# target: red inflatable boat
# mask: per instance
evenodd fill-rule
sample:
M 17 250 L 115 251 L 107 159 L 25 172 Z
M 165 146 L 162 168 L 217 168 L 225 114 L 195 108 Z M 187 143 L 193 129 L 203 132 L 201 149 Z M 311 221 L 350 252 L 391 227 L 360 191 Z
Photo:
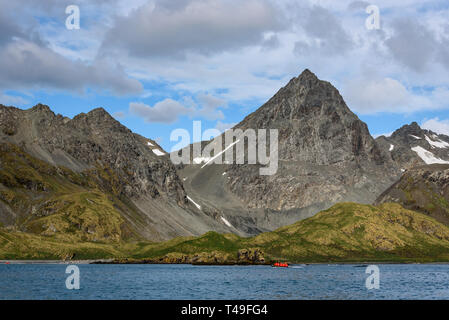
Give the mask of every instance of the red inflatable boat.
M 282 267 L 287 268 L 289 266 L 288 263 L 277 262 L 273 264 L 272 267 Z

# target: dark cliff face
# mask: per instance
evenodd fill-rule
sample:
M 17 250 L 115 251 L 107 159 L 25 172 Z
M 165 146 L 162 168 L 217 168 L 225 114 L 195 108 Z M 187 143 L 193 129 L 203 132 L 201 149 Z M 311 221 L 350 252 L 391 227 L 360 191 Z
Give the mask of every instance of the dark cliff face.
M 54 114 L 48 106 L 38 105 L 25 111 L 14 108 L 0 107 L 0 125 L 6 132 L 4 139 L 19 145 L 32 155 L 56 165 L 64 166 L 78 172 L 89 170 L 97 173 L 98 178 L 102 178 L 101 171 L 110 170 L 118 180 L 112 191 L 117 194 L 129 197 L 137 197 L 141 195 L 162 196 L 175 200 L 181 206 L 186 203 L 183 187 L 174 167 L 167 156 L 157 156 L 148 145 L 148 141 L 157 149 L 162 150 L 155 142 L 133 133 L 113 118 L 102 108 L 95 109 L 86 114 L 80 114 L 71 119 Z M 109 185 L 111 181 L 104 181 L 105 186 Z
M 440 164 L 449 163 L 449 137 L 445 135 L 436 133 L 429 130 L 423 129 L 415 122 L 405 125 L 398 129 L 389 137 L 381 136 L 376 139 L 377 143 L 385 153 L 389 155 L 393 162 L 403 170 L 422 165 L 440 163 Z
M 86 234 L 95 237 L 102 234 L 91 230 L 114 230 L 115 240 L 123 237 L 117 230 L 124 229 L 129 236 L 152 240 L 164 240 L 179 236 L 199 235 L 211 230 L 229 233 L 229 228 L 218 218 L 203 212 L 187 200 L 187 194 L 173 164 L 157 143 L 132 132 L 113 118 L 102 108 L 95 109 L 85 114 L 80 114 L 71 119 L 53 113 L 48 106 L 39 104 L 28 110 L 0 106 L 0 148 L 10 151 L 0 156 L 0 222 L 9 227 L 30 230 L 58 235 L 76 230 L 89 221 L 96 221 L 86 227 Z M 73 218 L 64 231 L 55 226 L 56 221 L 64 220 L 66 203 L 70 203 L 73 208 Z M 98 218 L 102 213 L 97 202 L 91 199 L 99 196 L 109 207 L 115 218 Z M 35 212 L 47 207 L 50 202 L 59 208 L 47 217 L 36 216 Z M 35 168 L 34 162 L 46 163 L 40 166 L 51 168 L 42 172 Z M 14 168 L 14 159 L 29 159 Z M 112 221 L 118 222 L 113 229 L 104 228 Z M 85 202 L 79 192 L 89 195 L 89 201 Z M 51 188 L 44 183 L 49 178 L 55 186 Z M 27 171 L 36 177 L 30 179 L 26 177 Z
M 449 164 L 433 164 L 415 167 L 406 171 L 398 182 L 393 185 L 380 195 L 374 204 L 393 202 L 398 203 L 406 208 L 421 212 L 428 215 L 449 226 Z
M 338 201 L 351 200 L 363 202 L 370 202 L 398 177 L 399 172 L 392 161 L 379 147 L 371 136 L 367 127 L 346 105 L 338 90 L 328 82 L 320 80 L 309 70 L 305 70 L 301 75 L 293 79 L 276 93 L 270 100 L 235 127 L 241 129 L 254 128 L 279 129 L 279 169 L 276 175 L 263 177 L 255 176 L 255 171 L 248 166 L 233 166 L 229 173 L 231 190 L 251 206 L 281 210 L 306 207 L 318 203 L 333 203 Z
M 244 119 L 236 128 L 274 128 L 279 130 L 280 154 L 283 160 L 291 160 L 311 162 L 318 165 L 325 165 L 352 160 L 359 157 L 371 161 L 371 155 L 378 153 L 376 146 L 368 131 L 366 124 L 361 121 L 349 110 L 337 89 L 328 82 L 319 80 L 315 75 L 306 69 L 299 77 L 293 79 L 284 87 L 279 90 L 271 99 L 255 112 Z
M 189 194 L 193 194 L 204 208 L 209 207 L 218 214 L 223 215 L 234 226 L 244 228 L 249 233 L 271 230 L 308 217 L 340 201 L 352 201 L 366 203 L 372 203 L 378 195 L 399 178 L 400 170 L 385 151 L 381 149 L 371 136 L 366 125 L 348 108 L 338 90 L 328 82 L 320 80 L 310 70 L 306 70 L 297 77 L 292 79 L 262 106 L 234 127 L 243 131 L 247 129 L 267 129 L 267 144 L 269 144 L 269 129 L 278 129 L 278 149 L 279 157 L 277 173 L 270 175 L 261 175 L 259 169 L 266 166 L 250 164 L 215 164 L 206 166 L 190 165 L 181 169 L 180 173 L 186 179 L 184 186 Z M 246 152 L 249 146 L 245 143 Z M 225 133 L 221 138 L 225 141 Z M 210 145 L 218 143 L 214 140 Z

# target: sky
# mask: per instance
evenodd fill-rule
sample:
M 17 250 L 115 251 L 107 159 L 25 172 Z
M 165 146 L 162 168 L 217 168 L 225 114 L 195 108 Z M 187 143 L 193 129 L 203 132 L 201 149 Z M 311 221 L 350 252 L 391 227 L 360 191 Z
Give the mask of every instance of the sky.
M 372 135 L 389 134 L 403 125 L 416 121 L 424 128 L 449 135 L 449 0 L 380 0 L 376 1 L 312 0 L 100 0 L 96 1 L 78 0 L 0 0 L 0 103 L 27 109 L 39 103 L 47 104 L 54 112 L 70 117 L 101 107 L 134 132 L 155 140 L 168 152 L 178 141 L 169 141 L 173 129 L 182 128 L 192 131 L 194 121 L 201 121 L 202 130 L 213 128 L 222 131 L 237 123 L 264 103 L 292 78 L 308 68 L 321 79 L 331 82 L 341 93 L 349 108 L 367 123 Z M 77 23 L 67 6 L 76 6 L 79 10 L 79 29 L 70 27 Z M 378 19 L 371 9 L 373 5 L 378 9 Z

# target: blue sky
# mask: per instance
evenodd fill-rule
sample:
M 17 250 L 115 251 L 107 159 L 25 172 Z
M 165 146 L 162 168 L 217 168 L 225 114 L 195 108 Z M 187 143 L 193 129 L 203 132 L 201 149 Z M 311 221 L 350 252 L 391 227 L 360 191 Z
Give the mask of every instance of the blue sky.
M 40 102 L 49 105 L 53 111 L 70 117 L 102 106 L 119 121 L 133 131 L 158 141 L 167 152 L 177 142 L 170 142 L 170 132 L 178 127 L 192 130 L 192 120 L 202 120 L 202 129 L 215 128 L 222 130 L 238 122 L 261 105 L 292 78 L 308 68 L 320 78 L 329 81 L 337 87 L 350 108 L 366 123 L 373 135 L 386 134 L 414 120 L 424 127 L 449 135 L 449 6 L 447 1 L 387 0 L 369 2 L 318 0 L 303 1 L 287 0 L 281 2 L 268 0 L 181 0 L 83 1 L 46 0 L 38 1 L 21 0 L 13 2 L 0 0 L 0 103 L 27 109 Z M 65 25 L 68 15 L 64 12 L 68 5 L 77 5 L 80 10 L 80 30 L 68 30 Z M 365 21 L 371 15 L 364 11 L 370 4 L 379 7 L 380 29 L 366 29 Z

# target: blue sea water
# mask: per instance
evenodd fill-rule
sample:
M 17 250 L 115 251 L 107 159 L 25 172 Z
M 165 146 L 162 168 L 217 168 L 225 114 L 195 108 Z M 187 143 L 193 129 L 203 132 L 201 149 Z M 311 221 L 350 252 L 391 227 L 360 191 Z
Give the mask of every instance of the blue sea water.
M 449 265 L 443 264 L 378 265 L 380 272 L 380 288 L 368 290 L 365 285 L 366 278 L 370 275 L 365 273 L 366 266 L 350 265 L 316 265 L 294 266 L 290 268 L 273 268 L 269 266 L 202 266 L 180 265 L 96 265 L 80 264 L 80 290 L 67 290 L 65 282 L 69 274 L 65 273 L 67 265 L 61 264 L 0 264 L 0 299 L 252 299 L 410 299 L 449 299 Z

